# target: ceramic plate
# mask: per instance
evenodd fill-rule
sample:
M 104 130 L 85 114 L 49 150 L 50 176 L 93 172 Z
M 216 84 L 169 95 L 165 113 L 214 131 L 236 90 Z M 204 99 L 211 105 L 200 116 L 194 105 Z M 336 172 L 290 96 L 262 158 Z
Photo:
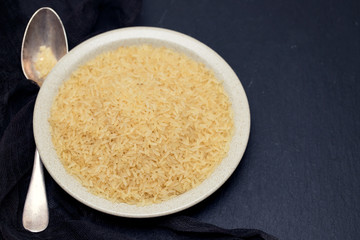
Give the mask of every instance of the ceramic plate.
M 61 59 L 48 76 L 41 88 L 36 101 L 34 113 L 34 132 L 36 144 L 44 165 L 51 176 L 66 192 L 79 201 L 95 209 L 109 214 L 126 217 L 141 218 L 161 216 L 177 212 L 190 207 L 201 201 L 217 190 L 231 175 L 239 164 L 246 147 L 250 130 L 250 113 L 247 98 L 239 79 L 231 68 L 216 52 L 192 37 L 173 31 L 164 29 L 147 27 L 131 27 L 110 31 L 94 37 L 77 46 Z M 51 140 L 49 119 L 51 106 L 59 88 L 65 80 L 69 78 L 70 74 L 81 65 L 102 52 L 114 50 L 121 46 L 138 45 L 140 44 L 150 44 L 154 46 L 164 46 L 186 54 L 195 60 L 203 63 L 209 68 L 213 70 L 218 79 L 223 80 L 224 88 L 231 100 L 234 113 L 235 132 L 229 150 L 228 155 L 208 178 L 197 187 L 176 197 L 158 204 L 143 206 L 138 206 L 121 203 L 115 203 L 94 195 L 89 192 L 73 177 L 66 172 L 57 155 Z

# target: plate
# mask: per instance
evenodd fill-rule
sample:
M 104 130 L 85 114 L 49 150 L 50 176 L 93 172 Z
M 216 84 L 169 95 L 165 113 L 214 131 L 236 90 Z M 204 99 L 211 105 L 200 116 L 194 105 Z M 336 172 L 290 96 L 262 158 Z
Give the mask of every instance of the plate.
M 70 195 L 87 206 L 106 213 L 118 216 L 136 218 L 144 218 L 161 216 L 171 214 L 193 206 L 206 198 L 220 188 L 236 169 L 243 155 L 248 141 L 250 130 L 250 113 L 246 94 L 238 78 L 230 66 L 214 51 L 199 41 L 187 35 L 167 29 L 148 27 L 132 27 L 110 31 L 96 36 L 82 43 L 73 49 L 60 60 L 49 74 L 39 92 L 35 105 L 33 122 L 35 141 L 43 163 L 52 178 Z M 138 206 L 121 203 L 115 203 L 90 193 L 72 176 L 67 173 L 55 151 L 51 138 L 49 119 L 51 106 L 59 88 L 65 80 L 69 78 L 70 74 L 90 59 L 106 51 L 114 50 L 121 46 L 139 45 L 142 44 L 150 44 L 154 46 L 164 46 L 186 54 L 195 60 L 203 63 L 209 68 L 213 70 L 217 78 L 223 80 L 223 84 L 232 104 L 235 130 L 227 156 L 207 179 L 197 187 L 169 200 L 156 204 L 144 206 Z

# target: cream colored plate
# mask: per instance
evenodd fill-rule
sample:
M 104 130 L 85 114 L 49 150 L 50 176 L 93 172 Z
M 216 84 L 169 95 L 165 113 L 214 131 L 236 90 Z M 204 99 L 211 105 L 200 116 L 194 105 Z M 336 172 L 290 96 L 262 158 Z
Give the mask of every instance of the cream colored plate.
M 49 75 L 41 88 L 36 101 L 34 113 L 34 132 L 36 144 L 45 167 L 56 182 L 69 194 L 81 202 L 93 208 L 106 213 L 124 217 L 143 218 L 161 216 L 177 212 L 190 207 L 201 201 L 217 190 L 231 175 L 238 165 L 244 153 L 248 140 L 250 129 L 250 113 L 247 98 L 239 79 L 229 65 L 214 51 L 199 41 L 186 35 L 173 31 L 164 29 L 147 27 L 134 27 L 110 31 L 92 38 L 77 46 L 61 59 Z M 197 187 L 173 199 L 160 203 L 142 207 L 120 203 L 114 203 L 89 193 L 77 180 L 66 172 L 57 155 L 51 140 L 50 129 L 48 121 L 53 100 L 60 86 L 76 68 L 102 52 L 116 49 L 120 46 L 140 44 L 144 43 L 171 48 L 184 53 L 196 60 L 202 62 L 215 72 L 217 78 L 223 80 L 224 87 L 231 99 L 234 112 L 235 128 L 235 133 L 231 143 L 228 155 L 215 170 L 212 175 Z

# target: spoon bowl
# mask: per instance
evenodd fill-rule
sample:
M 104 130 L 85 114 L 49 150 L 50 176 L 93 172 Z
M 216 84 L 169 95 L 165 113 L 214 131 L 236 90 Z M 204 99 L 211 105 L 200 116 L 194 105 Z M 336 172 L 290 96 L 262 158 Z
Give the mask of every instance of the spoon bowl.
M 36 11 L 30 19 L 25 32 L 22 44 L 21 55 L 21 62 L 23 71 L 27 79 L 31 79 L 41 85 L 44 79 L 35 68 L 35 63 L 37 59 L 37 55 L 39 51 L 40 46 L 45 46 L 51 49 L 57 61 L 68 52 L 68 47 L 66 35 L 63 25 L 59 17 L 53 9 L 47 7 L 43 7 Z

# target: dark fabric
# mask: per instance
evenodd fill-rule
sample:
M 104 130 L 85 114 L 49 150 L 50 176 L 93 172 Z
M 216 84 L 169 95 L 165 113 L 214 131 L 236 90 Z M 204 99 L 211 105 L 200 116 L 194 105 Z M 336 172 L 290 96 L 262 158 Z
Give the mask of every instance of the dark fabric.
M 32 117 L 34 105 L 39 87 L 23 77 L 20 62 L 20 51 L 22 36 L 27 23 L 33 12 L 44 5 L 44 1 L 28 1 L 6 0 L 0 2 L 0 52 L 0 149 L 0 239 L 147 239 L 245 239 L 258 240 L 263 239 L 272 240 L 276 238 L 261 231 L 252 229 L 226 229 L 202 222 L 181 213 L 153 219 L 129 219 L 112 216 L 94 210 L 80 203 L 71 197 L 58 186 L 45 171 L 45 177 L 50 215 L 49 227 L 41 233 L 30 233 L 23 228 L 21 221 L 23 207 L 31 173 L 35 148 L 32 129 Z M 112 29 L 132 25 L 141 8 L 141 1 L 137 0 L 100 1 L 98 0 L 68 1 L 46 1 L 47 6 L 54 8 L 62 19 L 66 29 L 70 48 L 93 35 Z

